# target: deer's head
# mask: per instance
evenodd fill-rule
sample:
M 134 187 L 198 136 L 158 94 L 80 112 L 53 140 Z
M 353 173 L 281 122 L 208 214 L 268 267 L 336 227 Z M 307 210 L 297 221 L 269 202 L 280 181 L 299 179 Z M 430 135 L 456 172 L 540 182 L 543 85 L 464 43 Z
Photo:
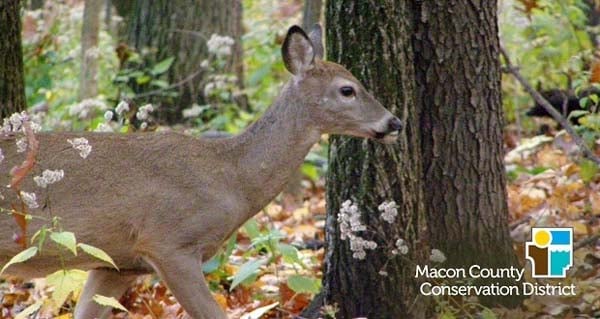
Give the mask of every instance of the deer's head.
M 289 84 L 290 98 L 302 100 L 312 122 L 323 133 L 352 135 L 353 136 L 371 138 L 383 143 L 392 143 L 397 140 L 399 132 L 402 127 L 400 120 L 381 105 L 348 70 L 338 64 L 322 60 L 323 56 L 322 33 L 321 27 L 316 25 L 308 37 L 299 26 L 292 26 L 289 30 L 282 48 L 283 59 L 287 70 L 293 74 L 293 79 Z

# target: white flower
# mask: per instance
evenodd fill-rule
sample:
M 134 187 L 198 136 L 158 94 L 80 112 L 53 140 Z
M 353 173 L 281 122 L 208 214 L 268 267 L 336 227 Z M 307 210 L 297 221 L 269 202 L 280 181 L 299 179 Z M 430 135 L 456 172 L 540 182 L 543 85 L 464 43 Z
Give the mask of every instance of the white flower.
M 365 250 L 373 250 L 378 247 L 377 243 L 373 241 L 367 240 L 359 236 L 357 232 L 366 231 L 366 226 L 360 220 L 361 213 L 358 209 L 358 206 L 351 201 L 349 200 L 342 203 L 338 216 L 338 222 L 340 230 L 340 238 L 343 240 L 349 240 L 350 244 L 350 248 L 353 253 L 353 258 L 363 260 L 366 256 Z
M 392 250 L 392 254 L 396 255 L 401 254 L 401 255 L 405 255 L 408 253 L 409 249 L 406 243 L 403 239 L 399 238 L 396 242 L 395 245 L 395 249 Z
M 379 275 L 386 277 L 388 276 L 388 273 L 385 271 L 384 270 L 380 270 L 379 273 Z
M 213 53 L 219 57 L 222 57 L 230 55 L 232 51 L 232 47 L 235 42 L 232 37 L 225 36 L 221 36 L 217 34 L 212 34 L 210 39 L 207 41 L 207 45 L 209 53 Z
M 113 128 L 107 123 L 100 123 L 94 131 L 97 132 L 114 132 Z
M 430 261 L 437 263 L 443 263 L 445 260 L 446 262 L 446 257 L 444 254 L 444 253 L 437 249 L 433 249 L 431 250 Z
M 103 101 L 96 99 L 85 99 L 79 103 L 69 106 L 69 115 L 73 116 L 77 115 L 81 119 L 89 118 L 88 117 L 93 111 L 98 110 L 103 110 L 107 109 L 107 105 Z
M 141 131 L 142 130 L 144 130 L 148 127 L 148 123 L 146 122 L 142 122 L 140 126 Z
M 193 118 L 199 116 L 203 112 L 205 108 L 197 104 L 193 104 L 191 107 L 186 109 L 182 110 L 182 116 L 185 118 Z
M 149 116 L 149 113 L 153 112 L 154 110 L 153 106 L 151 104 L 147 104 L 141 107 L 140 107 L 136 114 L 137 119 L 141 121 L 147 120 Z
M 130 109 L 129 105 L 126 101 L 122 100 L 123 101 L 120 101 L 115 109 L 115 111 L 120 117 L 124 112 L 128 112 Z
M 20 113 L 16 112 L 9 117 L 3 119 L 3 123 L 0 128 L 0 132 L 7 134 L 12 134 L 20 132 L 23 129 L 22 124 L 29 119 L 27 113 L 24 111 Z
M 64 175 L 64 171 L 62 170 L 44 170 L 41 176 L 36 176 L 33 178 L 35 182 L 39 187 L 45 188 L 48 186 L 47 185 L 55 183 L 63 179 Z
M 28 143 L 27 145 L 27 140 L 23 137 L 16 140 L 17 152 L 20 153 L 25 152 L 27 149 Z
M 82 137 L 78 138 L 72 139 L 68 139 L 67 142 L 71 144 L 74 149 L 79 151 L 79 155 L 83 158 L 85 159 L 90 153 L 92 149 L 92 148 L 87 139 Z
M 394 200 L 389 202 L 385 201 L 378 206 L 378 210 L 381 212 L 381 216 L 385 221 L 389 223 L 393 223 L 398 214 L 397 208 L 399 207 L 397 205 Z
M 207 68 L 209 65 L 209 61 L 206 59 L 202 61 L 200 65 L 203 68 Z
M 209 96 L 215 88 L 215 84 L 212 82 L 210 82 L 206 84 L 204 88 L 204 94 L 205 96 Z
M 104 113 L 104 118 L 106 122 L 107 120 L 107 122 L 111 120 L 112 120 L 113 116 L 114 115 L 112 111 L 109 110 Z
M 25 192 L 21 191 L 20 193 L 21 199 L 26 206 L 32 209 L 38 208 L 39 206 L 37 203 L 37 201 L 36 194 L 32 192 L 32 193 Z

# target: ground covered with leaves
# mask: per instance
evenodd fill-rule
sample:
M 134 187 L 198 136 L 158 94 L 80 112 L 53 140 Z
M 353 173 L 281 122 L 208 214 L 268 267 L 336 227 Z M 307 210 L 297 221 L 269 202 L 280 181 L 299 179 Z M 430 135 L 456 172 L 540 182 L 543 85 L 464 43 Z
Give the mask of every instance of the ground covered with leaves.
M 524 242 L 530 240 L 531 227 L 538 226 L 574 227 L 574 265 L 562 285 L 575 284 L 578 292 L 575 297 L 537 296 L 525 300 L 517 310 L 495 309 L 492 318 L 596 318 L 600 316 L 600 175 L 595 164 L 577 157 L 575 145 L 567 135 L 560 134 L 555 137 L 541 136 L 525 139 L 516 147 L 507 152 L 505 159 L 508 182 L 509 223 L 517 255 L 523 265 L 529 266 L 524 257 Z M 325 199 L 322 179 L 316 182 L 303 181 L 299 195 L 283 194 L 243 227 L 204 268 L 216 301 L 234 318 L 291 318 L 301 312 L 319 290 L 324 250 Z M 178 318 L 183 316 L 183 310 L 165 286 L 154 275 L 140 278 L 119 301 L 130 311 L 114 310 L 113 318 Z M 2 301 L 1 317 L 10 318 L 32 304 L 50 302 L 52 294 L 67 294 L 65 304 L 60 307 L 61 318 L 68 318 L 78 296 L 79 281 L 71 283 L 73 287 L 54 288 L 41 278 L 27 283 L 12 277 L 0 284 L 0 297 Z M 36 318 L 52 318 L 50 314 L 56 307 L 41 307 Z M 531 278 L 525 279 L 531 282 L 537 281 Z

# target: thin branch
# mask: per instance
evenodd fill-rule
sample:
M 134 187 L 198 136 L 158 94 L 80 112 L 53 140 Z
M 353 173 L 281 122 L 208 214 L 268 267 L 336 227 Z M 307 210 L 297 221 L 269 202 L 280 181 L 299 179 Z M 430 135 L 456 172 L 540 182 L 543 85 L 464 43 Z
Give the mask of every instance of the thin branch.
M 600 160 L 585 143 L 583 139 L 578 135 L 568 121 L 535 89 L 528 82 L 521 74 L 517 68 L 513 66 L 507 53 L 502 46 L 500 47 L 500 51 L 505 60 L 505 68 L 507 72 L 512 74 L 524 88 L 534 99 L 538 103 L 562 126 L 573 139 L 575 143 L 582 151 L 585 157 L 600 165 Z

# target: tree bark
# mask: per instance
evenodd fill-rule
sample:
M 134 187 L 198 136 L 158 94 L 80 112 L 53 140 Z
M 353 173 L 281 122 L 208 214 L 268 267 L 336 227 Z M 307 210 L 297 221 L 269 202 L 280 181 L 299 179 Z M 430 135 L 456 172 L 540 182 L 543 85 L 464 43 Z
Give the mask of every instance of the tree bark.
M 233 53 L 228 62 L 227 70 L 237 76 L 237 84 L 241 87 L 243 83 L 243 68 L 241 36 L 242 32 L 241 20 L 242 16 L 242 6 L 240 0 L 211 1 L 207 0 L 135 0 L 132 12 L 129 16 L 127 38 L 128 45 L 134 48 L 139 52 L 147 48 L 154 54 L 156 63 L 168 57 L 175 57 L 175 61 L 169 71 L 168 76 L 170 83 L 179 83 L 200 69 L 201 62 L 208 57 L 206 43 L 213 33 L 229 36 L 234 39 Z M 171 99 L 153 97 L 149 101 L 159 105 L 157 116 L 160 120 L 170 123 L 178 122 L 181 118 L 181 110 L 189 107 L 194 103 L 202 104 L 202 76 L 198 76 L 178 87 L 179 97 Z
M 406 127 L 397 145 L 385 146 L 369 140 L 334 136 L 330 138 L 330 162 L 327 177 L 327 220 L 326 241 L 327 249 L 322 293 L 326 305 L 338 304 L 339 310 L 335 318 L 367 317 L 371 319 L 384 318 L 427 318 L 425 299 L 417 296 L 417 283 L 414 277 L 414 263 L 422 264 L 425 258 L 421 244 L 423 240 L 424 208 L 422 204 L 420 153 L 419 146 L 418 121 L 419 111 L 415 104 L 413 58 L 410 44 L 412 31 L 410 6 L 406 2 L 389 0 L 352 1 L 348 0 L 329 0 L 326 6 L 326 23 L 328 59 L 346 66 L 382 104 L 399 117 Z M 357 203 L 362 213 L 361 219 L 372 232 L 367 232 L 363 237 L 377 242 L 379 246 L 376 251 L 368 251 L 366 260 L 355 259 L 347 241 L 341 241 L 337 218 L 341 203 L 348 199 Z M 392 200 L 397 202 L 399 215 L 395 222 L 390 224 L 382 220 L 377 208 L 380 203 Z M 408 255 L 400 257 L 390 253 L 397 238 L 404 238 L 410 248 Z
M 323 6 L 323 0 L 305 0 L 303 12 L 303 21 L 302 25 L 305 30 L 309 31 L 315 24 L 320 23 L 322 10 Z
M 98 66 L 98 41 L 100 25 L 100 13 L 106 0 L 86 0 L 84 8 L 82 29 L 81 46 L 81 70 L 79 92 L 79 99 L 81 100 L 97 96 L 98 92 L 97 74 Z
M 502 142 L 503 111 L 501 101 L 501 78 L 497 16 L 497 2 L 480 0 L 475 1 L 459 0 L 451 2 L 429 1 L 416 1 L 416 32 L 414 38 L 414 49 L 418 94 L 417 102 L 421 111 L 421 141 L 424 172 L 423 176 L 425 201 L 431 246 L 444 252 L 448 258 L 445 267 L 463 267 L 475 264 L 485 267 L 503 268 L 513 266 L 519 267 L 508 231 L 508 213 Z M 520 297 L 492 297 L 484 299 L 485 303 L 515 305 Z
M 0 118 L 6 117 L 15 112 L 21 111 L 25 109 L 26 105 L 24 82 L 23 59 L 21 43 L 21 31 L 20 4 L 20 0 L 4 0 L 0 2 Z

